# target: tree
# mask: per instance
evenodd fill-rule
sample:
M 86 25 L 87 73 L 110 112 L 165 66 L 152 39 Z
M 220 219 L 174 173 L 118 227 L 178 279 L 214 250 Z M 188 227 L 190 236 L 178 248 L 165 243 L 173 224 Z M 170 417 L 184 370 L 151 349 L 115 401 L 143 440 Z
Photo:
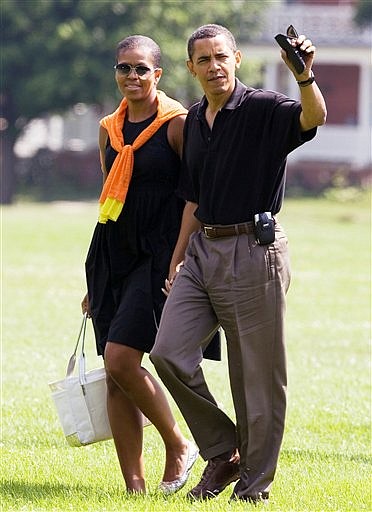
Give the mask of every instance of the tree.
M 371 26 L 372 24 L 372 2 L 369 0 L 359 0 L 356 6 L 356 10 L 354 19 L 357 24 L 362 27 Z
M 185 66 L 187 38 L 195 28 L 204 23 L 225 23 L 238 37 L 244 26 L 244 32 L 254 35 L 257 17 L 265 2 L 248 0 L 232 0 L 228 2 L 217 0 L 182 1 L 160 0 L 138 1 L 94 0 L 1 0 L 1 43 L 2 49 L 0 107 L 0 132 L 2 156 L 1 167 L 1 203 L 11 203 L 14 191 L 14 145 L 22 130 L 30 120 L 52 112 L 64 112 L 78 102 L 103 105 L 107 99 L 115 97 L 116 93 L 112 77 L 115 45 L 127 35 L 137 33 L 148 35 L 157 41 L 164 55 L 163 64 L 165 71 L 161 86 L 169 93 L 189 104 L 198 95 L 195 84 L 186 73 Z

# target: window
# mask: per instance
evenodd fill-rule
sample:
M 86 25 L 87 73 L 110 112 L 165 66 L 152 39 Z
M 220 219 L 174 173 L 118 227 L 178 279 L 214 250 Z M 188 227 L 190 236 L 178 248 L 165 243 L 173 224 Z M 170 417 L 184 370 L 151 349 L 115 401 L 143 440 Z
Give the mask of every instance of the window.
M 342 64 L 336 65 L 314 64 L 314 72 L 318 84 L 325 98 L 327 106 L 327 125 L 333 124 L 336 125 L 358 125 L 358 104 L 360 73 L 360 68 L 356 65 L 344 65 Z

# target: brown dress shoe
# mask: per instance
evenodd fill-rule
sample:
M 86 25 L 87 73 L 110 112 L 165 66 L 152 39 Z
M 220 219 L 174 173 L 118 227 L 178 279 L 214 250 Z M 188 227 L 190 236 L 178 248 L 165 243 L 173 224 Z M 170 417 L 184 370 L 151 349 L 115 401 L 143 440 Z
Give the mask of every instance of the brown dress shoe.
M 196 500 L 204 500 L 213 498 L 220 494 L 229 484 L 239 479 L 239 464 L 236 462 L 232 462 L 216 457 L 208 461 L 203 473 L 199 484 L 192 489 L 187 493 L 187 497 Z

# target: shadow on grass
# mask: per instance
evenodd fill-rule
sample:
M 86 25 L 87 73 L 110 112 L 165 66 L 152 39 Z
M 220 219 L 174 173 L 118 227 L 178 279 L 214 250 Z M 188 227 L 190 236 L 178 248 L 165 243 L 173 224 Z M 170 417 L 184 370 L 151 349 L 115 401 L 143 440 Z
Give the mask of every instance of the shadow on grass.
M 28 501 L 54 497 L 69 497 L 77 494 L 82 497 L 88 495 L 92 491 L 91 487 L 82 485 L 71 485 L 60 483 L 51 483 L 47 482 L 43 483 L 32 483 L 24 481 L 5 480 L 0 483 L 1 492 L 3 499 L 23 500 Z
M 96 502 L 105 502 L 109 494 L 111 500 L 129 500 L 132 502 L 142 502 L 145 495 L 126 492 L 121 486 L 103 490 L 101 496 L 95 487 L 81 484 L 75 485 L 70 485 L 67 483 L 49 483 L 51 482 L 38 483 L 26 481 L 6 480 L 5 479 L 0 482 L 1 506 L 1 510 L 16 510 L 12 507 L 16 505 L 23 507 L 32 503 L 39 504 L 44 501 L 50 503 L 53 499 L 59 501 L 60 503 L 64 500 L 71 504 L 73 501 L 82 503 L 84 499 L 90 500 L 94 491 Z M 157 491 L 147 493 L 146 497 L 158 498 L 163 496 Z M 11 509 L 5 507 L 5 504 L 12 505 Z
M 48 510 L 72 510 L 71 506 L 75 503 L 78 508 L 73 509 L 78 511 L 80 508 L 78 504 L 83 504 L 92 502 L 92 495 L 94 495 L 94 507 L 99 504 L 103 506 L 116 501 L 120 502 L 124 499 L 136 502 L 141 499 L 141 495 L 135 495 L 126 493 L 121 487 L 105 488 L 101 491 L 93 485 L 88 485 L 80 484 L 74 485 L 66 483 L 36 482 L 21 480 L 3 480 L 0 484 L 1 505 L 0 507 L 1 511 L 28 510 L 44 510 L 44 508 Z M 50 504 L 54 504 L 52 508 Z

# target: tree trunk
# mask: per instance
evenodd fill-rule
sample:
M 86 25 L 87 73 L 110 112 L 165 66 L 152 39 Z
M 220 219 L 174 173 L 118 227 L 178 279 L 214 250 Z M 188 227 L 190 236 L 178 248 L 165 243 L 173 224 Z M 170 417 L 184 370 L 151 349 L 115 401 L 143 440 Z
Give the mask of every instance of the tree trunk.
M 20 134 L 20 130 L 17 126 L 18 117 L 12 93 L 6 88 L 0 95 L 1 124 L 0 129 L 0 190 L 0 204 L 11 204 L 14 197 L 16 182 L 15 166 L 16 160 L 14 149 L 17 138 Z
M 14 141 L 8 132 L 8 130 L 4 130 L 0 132 L 0 204 L 11 204 L 13 200 L 15 189 L 15 166 Z

